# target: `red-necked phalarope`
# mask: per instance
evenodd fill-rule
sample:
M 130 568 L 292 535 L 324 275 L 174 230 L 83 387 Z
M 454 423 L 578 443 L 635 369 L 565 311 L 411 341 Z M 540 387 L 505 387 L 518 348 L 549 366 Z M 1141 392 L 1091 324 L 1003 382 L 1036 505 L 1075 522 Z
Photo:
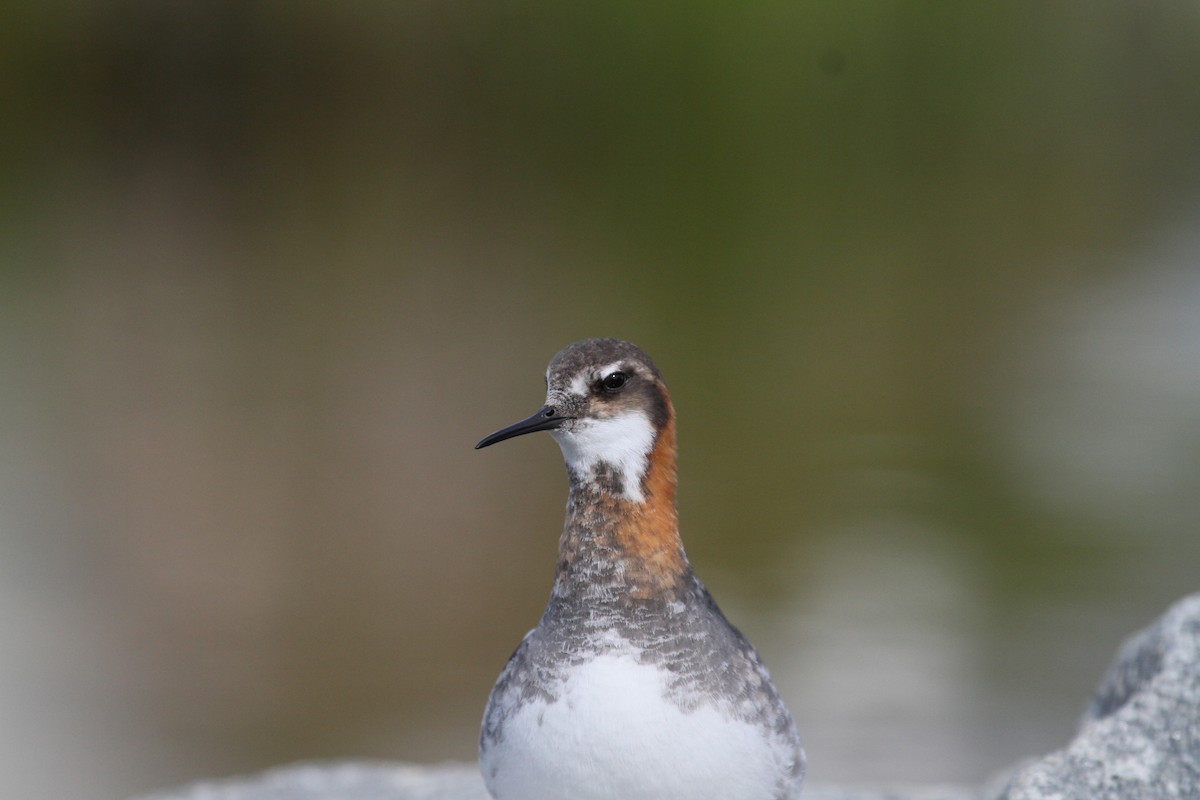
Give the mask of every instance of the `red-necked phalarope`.
M 488 790 L 496 800 L 791 800 L 799 795 L 806 765 L 796 726 L 754 648 L 724 617 L 686 559 L 677 526 L 675 416 L 668 392 L 654 363 L 637 347 L 616 339 L 588 339 L 565 348 L 548 365 L 546 405 L 529 418 L 489 435 L 476 448 L 535 431 L 549 431 L 562 449 L 571 485 L 552 593 L 539 625 L 527 634 L 503 670 L 489 698 L 480 736 L 480 767 Z

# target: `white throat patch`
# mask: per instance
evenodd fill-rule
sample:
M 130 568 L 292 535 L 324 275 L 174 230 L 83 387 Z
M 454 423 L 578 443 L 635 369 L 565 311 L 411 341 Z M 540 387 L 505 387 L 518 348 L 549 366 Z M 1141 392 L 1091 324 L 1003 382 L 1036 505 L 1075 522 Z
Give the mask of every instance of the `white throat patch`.
M 649 456 L 654 443 L 655 433 L 650 420 L 641 412 L 633 411 L 607 418 L 594 418 L 577 420 L 572 431 L 559 430 L 551 431 L 552 436 L 559 444 L 569 469 L 584 480 L 594 480 L 596 467 L 600 464 L 608 465 L 621 476 L 624 497 L 640 504 L 645 499 L 641 484 L 649 463 Z

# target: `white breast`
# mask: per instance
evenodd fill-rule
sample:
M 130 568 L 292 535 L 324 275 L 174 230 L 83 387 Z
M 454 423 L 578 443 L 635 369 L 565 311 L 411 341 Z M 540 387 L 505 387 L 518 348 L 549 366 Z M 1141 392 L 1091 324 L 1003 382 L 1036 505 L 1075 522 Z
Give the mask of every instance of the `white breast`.
M 488 748 L 480 764 L 488 789 L 497 800 L 770 800 L 777 797 L 791 757 L 764 728 L 728 717 L 713 704 L 703 703 L 688 713 L 666 697 L 665 674 L 655 666 L 638 663 L 632 656 L 609 654 L 570 668 L 555 702 L 533 699 L 512 708 L 502 737 Z

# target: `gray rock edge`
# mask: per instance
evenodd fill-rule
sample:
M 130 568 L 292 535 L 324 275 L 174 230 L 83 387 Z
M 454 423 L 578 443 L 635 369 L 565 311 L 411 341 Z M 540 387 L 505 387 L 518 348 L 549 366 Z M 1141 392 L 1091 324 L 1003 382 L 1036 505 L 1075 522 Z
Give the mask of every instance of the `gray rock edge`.
M 370 762 L 308 762 L 276 768 L 252 777 L 197 783 L 184 788 L 141 796 L 138 800 L 490 800 L 475 764 L 449 762 L 433 765 L 422 765 Z M 813 786 L 805 788 L 804 797 L 810 800 L 981 800 L 978 792 L 956 787 L 931 787 L 885 790 L 881 789 Z
M 1066 748 L 1023 763 L 978 788 L 949 786 L 862 788 L 813 785 L 804 789 L 807 800 L 1179 800 L 1200 798 L 1200 593 L 1177 602 L 1154 624 L 1127 640 L 1094 694 L 1074 740 Z M 132 800 L 490 800 L 475 765 L 451 762 L 436 765 L 343 761 L 303 763 L 279 767 L 253 776 L 204 782 L 140 796 Z
M 1200 798 L 1200 593 L 1177 602 L 1154 624 L 1127 640 L 1095 692 L 1073 741 L 1065 748 L 1017 769 L 990 797 L 996 800 L 1177 800 Z

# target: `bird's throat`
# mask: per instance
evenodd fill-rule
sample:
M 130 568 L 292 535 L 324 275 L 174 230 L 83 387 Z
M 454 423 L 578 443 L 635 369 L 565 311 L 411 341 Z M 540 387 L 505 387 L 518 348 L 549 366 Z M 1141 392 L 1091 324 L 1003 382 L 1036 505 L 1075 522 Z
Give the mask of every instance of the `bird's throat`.
M 615 475 L 611 481 L 604 480 L 603 464 L 597 465 L 599 472 L 585 479 L 572 473 L 566 520 L 560 544 L 558 568 L 554 590 L 557 595 L 583 589 L 594 591 L 598 586 L 623 597 L 648 598 L 679 588 L 690 571 L 679 534 L 676 504 L 676 449 L 674 420 L 669 420 L 658 433 L 652 446 L 638 493 L 643 499 L 634 501 Z M 597 572 L 605 573 L 604 580 L 598 580 Z

